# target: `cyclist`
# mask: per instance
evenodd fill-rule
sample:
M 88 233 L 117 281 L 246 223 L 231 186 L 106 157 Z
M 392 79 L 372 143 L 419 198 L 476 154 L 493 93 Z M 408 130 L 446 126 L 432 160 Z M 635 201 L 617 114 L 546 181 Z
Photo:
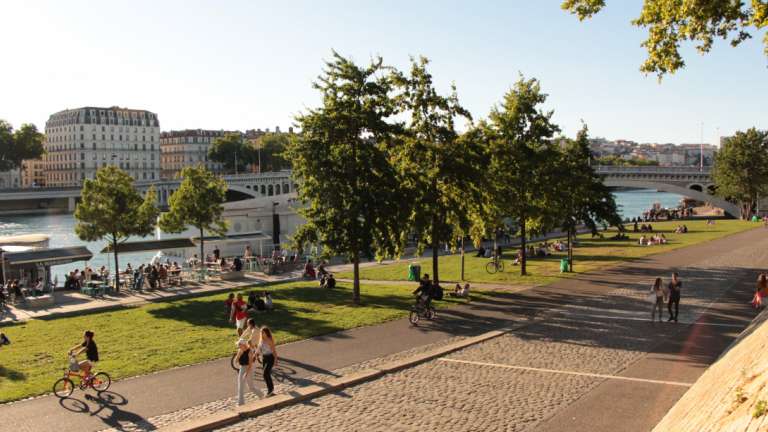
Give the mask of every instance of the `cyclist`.
M 430 279 L 428 274 L 424 274 L 424 275 L 420 281 L 420 286 L 412 293 L 417 296 L 417 306 L 426 309 L 430 305 L 433 293 L 433 289 L 434 285 Z
M 86 360 L 79 362 L 79 366 L 82 371 L 85 378 L 89 377 L 92 369 L 95 367 L 95 363 L 99 361 L 98 349 L 95 341 L 94 340 L 94 332 L 89 330 L 84 332 L 84 341 L 80 344 L 76 345 L 69 350 L 69 354 L 76 357 L 84 351 L 86 354 Z

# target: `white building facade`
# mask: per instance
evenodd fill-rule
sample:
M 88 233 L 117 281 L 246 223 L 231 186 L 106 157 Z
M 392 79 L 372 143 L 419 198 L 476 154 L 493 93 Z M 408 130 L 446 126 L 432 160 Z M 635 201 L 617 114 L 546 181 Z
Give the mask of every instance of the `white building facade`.
M 205 130 L 198 129 L 194 130 L 187 130 L 162 132 L 160 136 L 161 162 L 161 179 L 174 179 L 184 167 L 189 166 L 203 165 L 210 171 L 217 173 L 223 173 L 223 164 L 208 160 L 208 152 L 211 145 L 217 138 L 221 137 L 230 132 L 224 131 Z
M 94 178 L 97 169 L 114 164 L 124 170 L 136 180 L 160 180 L 160 128 L 157 114 L 148 111 L 114 107 L 106 108 L 90 107 L 60 111 L 50 116 L 45 128 L 46 140 L 45 145 L 46 153 L 43 158 L 46 186 L 80 186 L 85 178 Z

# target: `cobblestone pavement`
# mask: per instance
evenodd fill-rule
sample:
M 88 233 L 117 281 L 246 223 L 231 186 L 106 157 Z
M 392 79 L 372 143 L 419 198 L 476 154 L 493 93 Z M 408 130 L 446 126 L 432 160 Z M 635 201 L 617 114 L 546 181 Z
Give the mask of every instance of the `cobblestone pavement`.
M 582 374 L 616 375 L 645 355 L 660 341 L 685 331 L 685 325 L 649 323 L 651 305 L 647 299 L 650 281 L 642 281 L 604 292 L 598 296 L 577 298 L 561 307 L 541 314 L 533 324 L 508 334 L 459 351 L 442 358 L 347 389 L 237 423 L 220 430 L 229 432 L 242 431 L 415 431 L 435 430 L 456 431 L 516 431 L 531 430 L 593 389 L 607 378 Z M 768 262 L 765 241 L 751 247 L 736 249 L 729 255 L 706 258 L 680 272 L 684 283 L 684 293 L 680 316 L 680 322 L 694 322 L 735 283 L 733 274 L 758 262 Z

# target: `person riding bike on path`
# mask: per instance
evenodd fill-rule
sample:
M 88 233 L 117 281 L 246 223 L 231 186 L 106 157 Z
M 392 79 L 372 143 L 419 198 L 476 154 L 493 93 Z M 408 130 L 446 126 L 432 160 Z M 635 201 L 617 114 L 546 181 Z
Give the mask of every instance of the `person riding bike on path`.
M 99 360 L 98 348 L 94 339 L 94 332 L 89 330 L 84 332 L 84 341 L 80 344 L 76 345 L 69 350 L 69 354 L 76 357 L 84 351 L 86 354 L 86 360 L 79 362 L 79 367 L 83 372 L 85 377 L 89 377 L 93 368 Z
M 412 293 L 418 297 L 417 301 L 420 306 L 425 308 L 429 307 L 433 295 L 433 291 L 434 285 L 430 279 L 428 274 L 424 274 L 421 280 L 419 287 Z
M 232 305 L 232 309 L 230 317 L 230 322 L 235 322 L 238 336 L 241 336 L 246 326 L 246 321 L 248 317 L 247 310 L 247 305 L 243 298 L 242 293 L 238 293 L 235 301 Z

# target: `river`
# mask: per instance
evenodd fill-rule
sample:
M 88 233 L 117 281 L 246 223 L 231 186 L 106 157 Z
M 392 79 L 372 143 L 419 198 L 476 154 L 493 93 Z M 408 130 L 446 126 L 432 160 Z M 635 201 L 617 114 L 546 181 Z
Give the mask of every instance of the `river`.
M 73 215 L 60 215 L 10 216 L 0 216 L 0 237 L 25 234 L 46 234 L 50 236 L 50 247 L 87 246 L 94 256 L 88 265 L 97 269 L 103 265 L 109 268 L 115 264 L 111 255 L 99 253 L 106 245 L 105 241 L 95 242 L 85 242 L 79 239 L 74 232 L 75 221 Z M 676 207 L 681 199 L 679 195 L 648 190 L 627 190 L 614 192 L 621 213 L 624 218 L 631 218 L 639 216 L 657 202 L 663 207 Z M 135 266 L 140 263 L 147 263 L 156 253 L 131 253 L 120 255 L 120 265 L 123 269 L 126 263 L 130 263 Z M 63 281 L 63 275 L 76 268 L 83 268 L 83 262 L 64 265 L 54 267 L 53 274 L 59 275 L 59 281 Z M 162 233 L 158 231 L 155 237 L 159 237 Z

